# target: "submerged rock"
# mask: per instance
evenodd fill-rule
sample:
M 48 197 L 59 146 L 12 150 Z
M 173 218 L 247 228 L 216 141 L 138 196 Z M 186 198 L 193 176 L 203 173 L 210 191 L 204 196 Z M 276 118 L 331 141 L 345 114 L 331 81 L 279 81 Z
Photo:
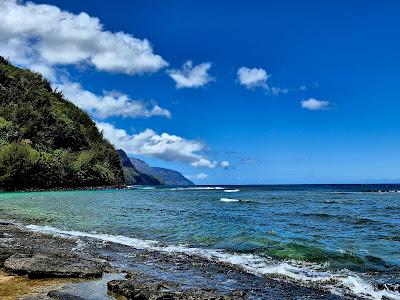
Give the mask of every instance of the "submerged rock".
M 78 278 L 92 278 L 101 276 L 104 268 L 104 264 L 72 256 L 62 256 L 38 254 L 33 255 L 16 253 L 4 261 L 4 266 L 7 271 L 20 275 L 28 275 L 29 278 L 49 278 L 53 277 Z
M 47 293 L 47 296 L 52 299 L 65 300 L 85 300 L 85 298 L 66 292 L 58 290 L 52 290 Z

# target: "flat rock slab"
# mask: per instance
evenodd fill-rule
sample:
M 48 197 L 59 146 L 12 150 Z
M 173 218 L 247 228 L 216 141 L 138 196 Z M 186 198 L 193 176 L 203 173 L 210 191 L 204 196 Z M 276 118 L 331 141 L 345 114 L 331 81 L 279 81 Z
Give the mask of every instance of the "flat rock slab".
M 178 284 L 170 282 L 157 280 L 148 278 L 143 274 L 145 276 L 140 276 L 123 280 L 113 280 L 107 283 L 108 290 L 116 294 L 124 296 L 128 299 L 153 300 L 165 299 L 166 300 L 234 300 L 245 299 L 245 293 L 242 291 L 238 291 L 231 293 L 228 295 L 222 295 L 211 290 L 195 289 L 183 289 Z
M 72 256 L 62 256 L 38 254 L 32 254 L 34 255 L 16 253 L 5 260 L 4 265 L 5 269 L 10 272 L 19 275 L 28 275 L 28 278 L 50 278 L 54 277 L 71 278 L 91 278 L 100 277 L 102 274 L 105 266 L 101 263 Z

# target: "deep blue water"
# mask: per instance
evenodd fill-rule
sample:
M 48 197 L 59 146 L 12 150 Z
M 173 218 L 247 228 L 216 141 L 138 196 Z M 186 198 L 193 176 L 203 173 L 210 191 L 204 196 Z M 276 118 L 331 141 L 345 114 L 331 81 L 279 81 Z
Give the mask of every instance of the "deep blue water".
M 88 233 L 99 238 L 110 238 L 139 247 L 155 247 L 169 251 L 197 251 L 201 255 L 236 263 L 248 270 L 266 276 L 285 277 L 289 280 L 301 280 L 305 282 L 316 282 L 322 285 L 332 285 L 334 289 L 348 288 L 357 293 L 370 293 L 372 297 L 379 298 L 383 293 L 373 291 L 373 285 L 379 282 L 394 284 L 400 282 L 400 191 L 400 185 L 272 185 L 268 186 L 233 186 L 182 188 L 140 188 L 128 190 L 45 192 L 21 193 L 0 193 L 0 210 L 3 218 L 12 218 L 28 224 L 40 225 L 34 229 L 76 231 L 75 235 Z M 395 293 L 389 296 L 400 297 Z

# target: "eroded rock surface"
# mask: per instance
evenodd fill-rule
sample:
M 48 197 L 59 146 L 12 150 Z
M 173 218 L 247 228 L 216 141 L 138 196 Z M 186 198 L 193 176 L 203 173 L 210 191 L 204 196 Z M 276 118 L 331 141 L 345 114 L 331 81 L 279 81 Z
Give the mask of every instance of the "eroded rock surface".
M 171 282 L 154 280 L 148 278 L 144 275 L 132 276 L 125 280 L 113 280 L 107 283 L 108 289 L 114 293 L 124 296 L 128 299 L 155 300 L 163 299 L 178 300 L 234 300 L 245 299 L 245 292 L 241 291 L 236 291 L 227 295 L 222 295 L 212 290 L 190 289 L 185 289 L 177 284 Z
M 6 259 L 4 266 L 7 271 L 20 275 L 28 275 L 29 278 L 51 278 L 55 277 L 82 278 L 91 278 L 100 277 L 102 274 L 105 266 L 101 263 L 83 259 L 77 256 L 66 255 L 62 256 L 53 255 L 35 254 L 33 255 L 17 253 Z

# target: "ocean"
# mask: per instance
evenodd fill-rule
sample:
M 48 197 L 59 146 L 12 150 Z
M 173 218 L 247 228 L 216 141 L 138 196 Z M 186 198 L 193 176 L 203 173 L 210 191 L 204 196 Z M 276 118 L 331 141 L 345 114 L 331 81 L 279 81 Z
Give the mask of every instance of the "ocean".
M 211 260 L 234 264 L 246 271 L 257 275 L 319 287 L 337 294 L 349 293 L 371 299 L 380 299 L 384 296 L 393 299 L 400 299 L 399 285 L 400 281 L 400 185 L 259 185 L 255 186 L 200 186 L 183 188 L 165 187 L 137 187 L 132 189 L 87 191 L 33 192 L 0 193 L 0 208 L 1 218 L 15 220 L 24 224 L 30 229 L 49 233 L 88 237 L 118 243 L 136 248 L 172 253 L 184 253 L 204 257 Z

